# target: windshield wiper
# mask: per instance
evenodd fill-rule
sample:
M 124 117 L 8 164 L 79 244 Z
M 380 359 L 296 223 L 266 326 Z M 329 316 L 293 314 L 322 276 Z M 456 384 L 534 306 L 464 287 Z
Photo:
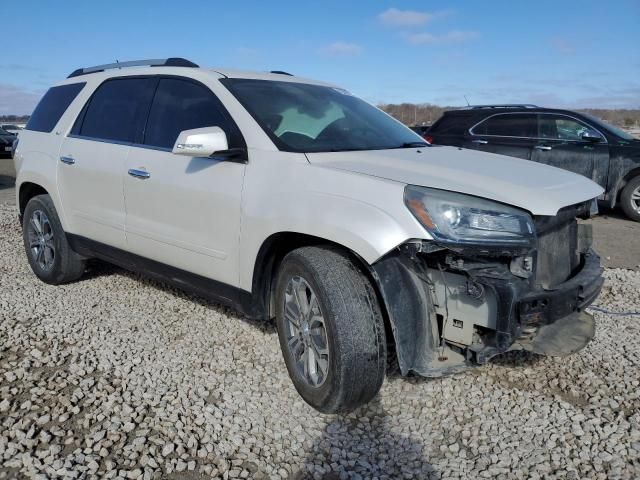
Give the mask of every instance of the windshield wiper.
M 387 146 L 379 147 L 352 148 L 348 147 L 340 148 L 332 148 L 325 151 L 334 153 L 339 152 L 364 151 L 375 150 L 382 150 L 402 148 L 415 148 L 429 146 L 429 144 L 425 142 L 421 142 L 407 142 L 398 147 Z M 309 153 L 320 153 L 325 150 L 321 150 L 316 152 L 306 152 Z

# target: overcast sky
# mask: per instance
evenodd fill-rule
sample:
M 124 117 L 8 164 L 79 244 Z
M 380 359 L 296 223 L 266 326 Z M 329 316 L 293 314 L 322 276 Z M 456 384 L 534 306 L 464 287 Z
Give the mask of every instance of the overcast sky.
M 2 0 L 3 46 L 0 56 L 0 114 L 28 114 L 47 88 L 79 67 L 133 59 L 183 56 L 201 65 L 260 70 L 282 69 L 300 75 L 335 82 L 374 103 L 431 103 L 443 105 L 462 105 L 465 94 L 473 104 L 526 102 L 562 107 L 640 108 L 640 0 L 594 1 L 402 1 L 234 1 L 140 1 L 110 0 L 106 2 L 75 1 Z

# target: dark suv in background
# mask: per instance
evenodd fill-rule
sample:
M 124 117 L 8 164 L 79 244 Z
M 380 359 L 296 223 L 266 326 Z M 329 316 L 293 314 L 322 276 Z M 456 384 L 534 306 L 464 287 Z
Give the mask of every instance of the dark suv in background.
M 426 134 L 425 139 L 434 144 L 456 146 L 511 156 L 538 162 L 579 173 L 591 179 L 606 189 L 603 198 L 612 209 L 619 203 L 628 217 L 640 222 L 640 141 L 625 132 L 590 115 L 571 111 L 538 107 L 534 105 L 483 105 L 445 112 Z

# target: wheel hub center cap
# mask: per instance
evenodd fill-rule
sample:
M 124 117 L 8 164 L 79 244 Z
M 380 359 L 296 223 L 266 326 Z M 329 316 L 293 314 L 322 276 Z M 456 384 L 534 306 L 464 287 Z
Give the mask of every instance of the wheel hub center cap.
M 307 321 L 302 321 L 301 323 L 302 331 L 302 335 L 305 342 L 308 342 L 310 338 L 310 330 L 309 325 Z

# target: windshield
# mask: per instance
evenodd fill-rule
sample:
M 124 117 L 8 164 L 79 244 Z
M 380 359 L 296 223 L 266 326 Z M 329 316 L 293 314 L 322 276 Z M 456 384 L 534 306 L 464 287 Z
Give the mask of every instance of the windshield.
M 636 138 L 621 129 L 618 128 L 592 115 L 584 113 L 584 116 L 603 129 L 607 130 L 608 132 L 620 137 L 624 140 L 629 141 L 636 140 Z
M 361 150 L 374 150 L 415 147 L 428 145 L 408 128 L 374 107 L 341 89 L 308 84 L 265 80 L 241 79 L 222 79 L 221 81 L 241 103 L 260 125 L 280 150 L 295 152 L 327 152 Z

